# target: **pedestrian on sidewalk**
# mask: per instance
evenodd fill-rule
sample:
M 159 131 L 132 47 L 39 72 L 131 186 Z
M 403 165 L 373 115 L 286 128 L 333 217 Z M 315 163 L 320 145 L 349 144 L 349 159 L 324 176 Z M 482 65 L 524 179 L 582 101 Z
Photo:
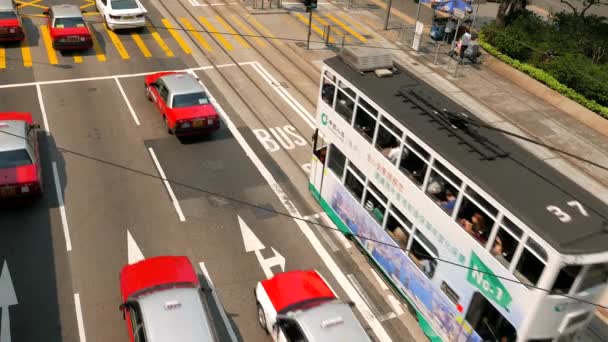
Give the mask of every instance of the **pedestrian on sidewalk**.
M 460 58 L 464 58 L 464 52 L 470 44 L 471 42 L 471 38 L 470 29 L 468 28 L 466 28 L 464 33 L 461 38 L 460 45 L 460 49 L 459 54 Z

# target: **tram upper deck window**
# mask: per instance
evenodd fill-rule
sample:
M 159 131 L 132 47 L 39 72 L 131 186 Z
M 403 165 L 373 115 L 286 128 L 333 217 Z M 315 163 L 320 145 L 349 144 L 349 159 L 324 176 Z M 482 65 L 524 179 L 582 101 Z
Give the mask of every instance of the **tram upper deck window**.
M 545 262 L 547 259 L 546 251 L 529 237 L 526 245 L 518 261 L 515 272 L 514 271 L 515 276 L 523 282 L 532 285 L 536 285 L 545 267 Z
M 497 210 L 491 205 L 480 195 L 471 188 L 467 186 L 463 200 L 460 206 L 458 214 L 456 218 L 458 222 L 465 230 L 468 233 L 476 239 L 480 244 L 485 245 L 487 242 L 494 224 Z
M 399 165 L 399 169 L 420 187 L 423 183 L 425 174 L 428 167 L 429 153 L 427 152 L 415 142 L 408 137 L 406 137 L 405 144 Z
M 354 126 L 357 131 L 366 139 L 371 142 L 374 136 L 374 132 L 376 127 L 376 120 L 378 113 L 376 109 L 374 108 L 361 97 L 359 97 L 358 103 L 355 115 Z
M 353 99 L 347 95 L 343 90 L 339 89 L 336 98 L 335 108 L 336 112 L 342 116 L 350 125 L 352 121 L 353 111 L 354 113 L 354 107 L 355 103 Z
M 323 83 L 321 91 L 321 96 L 323 101 L 327 103 L 329 105 L 333 107 L 334 98 L 335 90 L 335 84 L 325 77 L 323 77 Z
M 409 239 L 411 232 L 412 223 L 404 216 L 403 216 L 399 210 L 393 206 L 391 206 L 388 215 L 386 226 L 386 231 L 398 245 L 401 249 L 406 250 Z
M 434 274 L 437 264 L 437 250 L 427 238 L 418 230 L 416 230 L 413 241 L 411 246 L 409 255 L 412 260 L 421 270 L 428 278 L 432 278 Z
M 368 183 L 368 185 L 363 202 L 364 203 L 364 207 L 377 222 L 382 225 L 386 211 L 386 205 L 387 201 L 385 196 L 371 183 Z
M 346 175 L 344 184 L 347 189 L 352 193 L 355 198 L 359 201 L 362 199 L 364 190 L 365 178 L 357 168 L 353 164 L 349 164 L 349 166 L 346 171 Z
M 399 159 L 401 154 L 401 135 L 397 135 L 397 134 L 382 123 L 379 126 L 375 145 L 378 150 L 388 159 L 395 165 Z
M 431 173 L 426 186 L 426 193 L 437 202 L 439 206 L 449 214 L 453 212 L 459 192 L 462 181 L 457 177 L 438 161 L 434 161 Z
M 589 267 L 584 276 L 578 288 L 578 293 L 592 288 L 599 285 L 605 284 L 608 280 L 608 263 L 601 264 L 594 264 Z
M 491 254 L 496 257 L 499 262 L 508 269 L 519 244 L 522 234 L 522 230 L 505 217 L 504 216 L 501 225 L 500 225 L 491 249 Z
M 579 265 L 568 265 L 563 267 L 562 267 L 552 287 L 551 292 L 557 294 L 568 294 L 574 282 L 583 267 Z
M 331 144 L 329 151 L 328 164 L 328 168 L 332 170 L 338 177 L 338 178 L 342 179 L 346 162 L 346 157 L 335 145 Z

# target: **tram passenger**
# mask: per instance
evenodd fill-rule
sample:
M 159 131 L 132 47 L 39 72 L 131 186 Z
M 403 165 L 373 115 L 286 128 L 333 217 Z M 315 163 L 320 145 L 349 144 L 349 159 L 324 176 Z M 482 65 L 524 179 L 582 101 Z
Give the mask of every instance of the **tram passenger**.
M 480 243 L 485 244 L 488 238 L 488 230 L 485 223 L 485 219 L 483 215 L 479 212 L 475 212 L 471 217 L 471 219 L 469 220 L 465 218 L 460 219 L 460 223 L 467 232 L 478 240 Z
M 449 213 L 451 214 L 455 206 L 456 200 L 456 196 L 450 190 L 446 190 L 445 192 L 445 196 L 446 200 L 444 201 L 440 201 L 440 203 L 441 207 Z

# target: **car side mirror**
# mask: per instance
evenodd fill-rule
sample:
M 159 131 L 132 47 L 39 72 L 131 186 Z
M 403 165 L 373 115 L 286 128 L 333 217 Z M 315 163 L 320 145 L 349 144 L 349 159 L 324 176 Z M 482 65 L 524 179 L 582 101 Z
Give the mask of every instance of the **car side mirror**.
M 158 83 L 155 81 L 156 82 L 152 82 L 151 81 L 150 86 L 154 87 L 158 87 Z
M 40 125 L 38 124 L 32 124 L 31 126 L 30 124 L 30 129 L 40 129 Z
M 129 304 L 126 302 L 121 304 L 120 303 L 119 309 L 122 313 L 123 319 L 124 321 L 126 318 L 126 312 L 128 309 Z

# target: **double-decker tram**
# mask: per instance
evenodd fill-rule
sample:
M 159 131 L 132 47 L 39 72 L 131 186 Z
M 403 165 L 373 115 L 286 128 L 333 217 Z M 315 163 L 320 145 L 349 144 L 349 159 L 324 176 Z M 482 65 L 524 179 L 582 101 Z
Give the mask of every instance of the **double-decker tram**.
M 597 308 L 592 304 L 606 288 L 608 272 L 608 207 L 591 193 L 564 176 L 502 133 L 482 126 L 475 116 L 391 61 L 380 70 L 364 66 L 383 56 L 358 56 L 353 52 L 324 60 L 318 103 L 309 186 L 312 194 L 342 232 L 352 237 L 394 287 L 415 311 L 421 328 L 432 341 L 571 341 L 589 322 Z

